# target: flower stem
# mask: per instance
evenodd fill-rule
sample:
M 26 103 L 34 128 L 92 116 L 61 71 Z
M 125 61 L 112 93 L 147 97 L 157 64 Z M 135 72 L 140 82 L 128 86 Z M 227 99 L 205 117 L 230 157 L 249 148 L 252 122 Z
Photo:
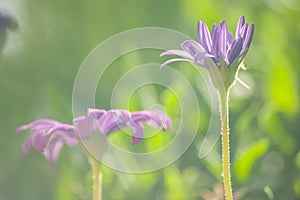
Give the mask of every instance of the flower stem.
M 223 178 L 225 195 L 225 199 L 228 200 L 233 200 L 231 184 L 230 167 L 230 155 L 229 134 L 228 124 L 229 122 L 228 111 L 228 91 L 227 91 L 222 94 L 222 93 L 219 94 L 220 104 L 221 119 L 222 127 L 222 158 L 223 164 L 222 162 L 223 174 Z
M 101 200 L 102 198 L 102 174 L 100 164 L 100 162 L 94 158 L 94 157 L 88 154 L 88 156 L 89 162 L 92 168 L 93 174 L 93 200 Z

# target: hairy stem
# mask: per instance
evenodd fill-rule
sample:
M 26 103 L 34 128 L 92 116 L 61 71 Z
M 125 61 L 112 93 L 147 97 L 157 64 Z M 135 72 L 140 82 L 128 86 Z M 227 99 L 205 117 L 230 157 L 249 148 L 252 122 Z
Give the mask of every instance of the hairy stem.
M 220 101 L 221 122 L 222 124 L 222 160 L 223 176 L 224 188 L 226 200 L 233 200 L 231 184 L 230 167 L 230 155 L 229 134 L 228 124 L 229 122 L 228 111 L 228 92 L 224 92 L 223 94 L 219 93 Z
M 88 155 L 89 162 L 92 168 L 93 174 L 93 200 L 101 200 L 102 198 L 102 174 L 100 164 L 100 162 L 90 155 Z

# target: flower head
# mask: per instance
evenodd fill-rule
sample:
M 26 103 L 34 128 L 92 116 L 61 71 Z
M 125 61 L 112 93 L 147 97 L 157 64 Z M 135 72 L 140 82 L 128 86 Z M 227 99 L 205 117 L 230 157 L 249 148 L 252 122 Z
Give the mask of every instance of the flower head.
M 28 154 L 31 146 L 36 150 L 44 154 L 47 160 L 51 163 L 55 162 L 57 159 L 60 151 L 64 143 L 70 146 L 74 146 L 74 145 L 78 144 L 78 140 L 72 125 L 64 124 L 53 120 L 45 119 L 41 119 L 33 122 L 29 124 L 19 127 L 16 132 L 19 133 L 26 130 L 30 130 L 32 134 L 28 135 L 28 136 L 23 145 L 23 152 Z
M 75 126 L 58 122 L 53 120 L 45 119 L 41 119 L 19 127 L 16 132 L 19 133 L 26 130 L 30 130 L 31 132 L 28 136 L 23 145 L 23 152 L 28 154 L 31 146 L 36 150 L 44 154 L 47 160 L 51 163 L 56 161 L 63 145 L 65 143 L 69 146 L 73 146 L 79 143 L 79 138 L 89 137 L 92 130 L 98 128 L 101 133 L 108 135 L 127 126 L 131 128 L 132 132 L 132 143 L 135 144 L 139 143 L 144 137 L 143 124 L 145 123 L 153 127 L 157 127 L 161 126 L 164 131 L 171 127 L 171 121 L 167 115 L 158 111 L 140 111 L 131 113 L 126 110 L 109 110 L 109 111 L 97 109 L 89 109 L 87 115 L 75 118 L 73 122 Z
M 182 61 L 189 62 L 196 65 L 204 67 L 209 70 L 211 70 L 213 64 L 219 68 L 222 74 L 221 75 L 225 84 L 230 86 L 234 80 L 232 80 L 232 73 L 235 79 L 236 73 L 246 54 L 249 48 L 253 36 L 254 28 L 254 23 L 249 24 L 245 22 L 244 16 L 241 16 L 237 25 L 236 30 L 235 37 L 228 31 L 225 20 L 218 25 L 213 25 L 211 35 L 205 23 L 201 21 L 198 22 L 198 41 L 188 40 L 182 43 L 181 46 L 182 50 L 169 50 L 162 53 L 161 56 L 174 55 L 182 57 L 168 60 L 161 65 L 162 68 L 173 62 Z
M 78 131 L 81 137 L 87 137 L 90 133 L 90 129 L 95 129 L 95 125 L 91 125 L 93 119 L 97 121 L 97 126 L 99 127 L 101 134 L 108 135 L 112 133 L 125 127 L 130 127 L 132 131 L 132 143 L 135 144 L 139 143 L 144 137 L 143 124 L 147 124 L 155 128 L 161 126 L 164 131 L 171 127 L 171 122 L 168 116 L 162 112 L 156 111 L 139 111 L 130 113 L 129 111 L 125 110 L 110 110 L 108 111 L 96 109 L 88 109 L 88 115 L 77 118 L 73 121 L 75 125 L 81 125 L 76 127 L 82 127 L 76 131 Z M 85 123 L 85 126 L 82 126 L 82 123 Z M 88 128 L 89 125 L 91 128 Z

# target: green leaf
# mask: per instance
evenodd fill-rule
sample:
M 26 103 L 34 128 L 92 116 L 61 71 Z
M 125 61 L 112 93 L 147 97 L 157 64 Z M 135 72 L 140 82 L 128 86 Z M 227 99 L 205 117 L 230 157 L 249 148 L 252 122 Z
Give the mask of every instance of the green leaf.
M 189 199 L 188 196 L 189 194 L 187 186 L 186 188 L 182 176 L 182 175 L 179 170 L 175 167 L 169 167 L 164 170 L 164 176 L 165 186 L 167 190 L 165 195 L 166 195 L 164 199 L 172 199 L 176 200 L 185 199 Z
M 221 161 L 222 161 L 220 154 L 216 151 L 214 150 L 208 154 L 205 158 L 204 160 L 203 158 L 204 163 L 207 168 L 211 173 L 213 175 L 219 180 L 221 180 L 222 169 L 222 165 Z
M 296 74 L 290 66 L 289 62 L 287 60 L 285 63 L 285 59 L 281 58 L 281 62 L 274 66 L 272 72 L 269 77 L 269 84 L 270 84 L 268 88 L 270 100 L 276 105 L 279 110 L 291 115 L 292 115 L 298 112 L 299 106 L 299 99 L 297 79 L 295 75 Z
M 300 195 L 300 178 L 299 178 L 295 180 L 294 183 L 294 192 L 295 194 L 299 199 Z
M 297 145 L 295 140 L 294 139 L 286 129 L 282 123 L 278 115 L 278 113 L 274 112 L 274 108 L 273 108 L 269 106 L 265 108 L 264 107 L 264 111 L 262 115 L 260 117 L 262 118 L 258 121 L 261 123 L 261 127 L 266 129 L 272 138 L 273 140 L 279 148 L 281 152 L 287 155 L 292 155 L 297 150 L 296 147 Z
M 296 167 L 300 169 L 300 150 L 296 155 L 295 159 L 295 163 Z
M 272 190 L 269 186 L 265 186 L 264 188 L 264 192 L 265 192 L 269 199 L 270 200 L 274 200 L 274 195 Z
M 252 168 L 256 160 L 260 157 L 265 154 L 267 150 L 269 145 L 269 141 L 268 140 L 264 138 L 254 143 L 246 148 L 244 152 L 239 155 L 235 156 L 237 157 L 237 159 L 235 163 L 234 168 L 238 181 L 242 182 L 246 181 L 250 174 Z

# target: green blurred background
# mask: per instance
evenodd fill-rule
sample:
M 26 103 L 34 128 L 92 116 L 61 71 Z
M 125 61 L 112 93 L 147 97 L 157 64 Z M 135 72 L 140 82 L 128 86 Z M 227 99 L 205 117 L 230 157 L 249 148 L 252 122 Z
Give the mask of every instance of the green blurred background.
M 265 199 L 288 200 L 300 199 L 300 145 L 299 88 L 300 69 L 299 64 L 300 42 L 300 2 L 296 0 L 231 1 L 205 0 L 137 0 L 131 1 L 97 0 L 0 0 L 0 10 L 15 17 L 19 25 L 18 30 L 8 32 L 6 42 L 1 53 L 0 68 L 0 124 L 0 200 L 20 200 L 52 200 L 91 199 L 92 188 L 90 168 L 80 146 L 72 148 L 64 147 L 57 163 L 53 165 L 48 164 L 42 155 L 34 151 L 28 155 L 24 155 L 21 148 L 27 134 L 16 135 L 15 130 L 18 126 L 40 118 L 51 118 L 67 123 L 72 122 L 72 88 L 75 77 L 81 63 L 86 56 L 98 43 L 119 32 L 138 27 L 162 27 L 174 29 L 196 38 L 196 23 L 200 18 L 210 26 L 226 18 L 229 28 L 234 31 L 239 15 L 245 15 L 248 21 L 255 21 L 255 33 L 253 43 L 246 58 L 247 71 L 242 72 L 240 77 L 251 86 L 250 90 L 237 86 L 232 92 L 230 102 L 230 113 L 232 169 L 233 190 L 244 199 L 255 200 Z M 220 193 L 219 185 L 221 181 L 220 140 L 216 145 L 213 152 L 203 159 L 197 157 L 197 146 L 204 136 L 210 114 L 210 110 L 200 103 L 202 118 L 195 142 L 181 158 L 165 169 L 150 173 L 135 175 L 118 172 L 104 166 L 104 199 L 139 199 L 176 200 L 213 199 L 216 193 Z M 111 65 L 106 75 L 107 81 L 101 85 L 103 93 L 97 95 L 97 107 L 110 109 L 110 92 L 115 81 L 133 66 L 151 62 L 161 63 L 167 58 L 159 58 L 159 50 L 147 50 L 140 52 L 134 52 L 124 56 Z M 167 95 L 163 88 L 155 86 L 143 89 L 159 97 L 170 115 L 176 115 L 178 104 L 172 95 Z M 193 77 L 193 69 L 186 63 L 177 63 L 171 66 L 183 72 L 197 89 L 197 77 Z M 137 94 L 131 101 L 130 110 L 136 110 L 142 107 L 144 99 Z M 118 140 L 117 133 L 112 139 Z M 200 100 L 202 94 L 197 94 Z

